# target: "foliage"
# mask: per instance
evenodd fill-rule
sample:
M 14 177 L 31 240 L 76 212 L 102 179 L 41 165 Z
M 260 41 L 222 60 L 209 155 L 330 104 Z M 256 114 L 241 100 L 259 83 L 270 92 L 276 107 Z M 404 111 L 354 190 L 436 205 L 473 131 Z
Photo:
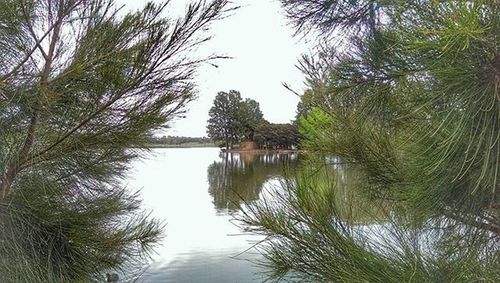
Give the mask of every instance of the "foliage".
M 8 207 L 3 204 L 0 214 L 2 231 L 0 235 L 2 239 L 0 247 L 3 256 L 0 262 L 0 276 L 4 282 L 56 282 L 69 279 L 73 282 L 87 282 L 100 277 L 102 271 L 122 268 L 128 276 L 138 275 L 143 264 L 144 255 L 149 252 L 161 236 L 160 223 L 140 213 L 140 203 L 135 195 L 127 195 L 125 191 L 118 188 L 106 190 L 94 196 L 81 194 L 66 190 L 55 182 L 48 181 L 44 176 L 35 175 L 17 185 L 16 192 Z
M 462 225 L 444 218 L 434 218 L 419 226 L 409 224 L 405 210 L 392 201 L 381 198 L 373 198 L 366 190 L 366 175 L 355 167 L 320 161 L 314 157 L 314 162 L 307 163 L 283 184 L 281 188 L 271 191 L 271 196 L 245 207 L 245 215 L 239 218 L 241 223 L 246 230 L 267 236 L 266 241 L 258 245 L 258 249 L 266 259 L 259 264 L 268 268 L 267 277 L 273 281 L 323 282 L 327 280 L 337 282 L 446 282 L 483 280 L 485 282 L 496 282 L 498 277 L 498 260 L 494 252 L 488 251 L 491 247 L 485 246 L 477 250 L 465 248 L 469 245 L 490 242 L 486 234 L 477 239 L 478 234 L 469 234 Z
M 155 146 L 162 145 L 166 145 L 179 146 L 189 144 L 212 144 L 211 139 L 206 137 L 195 137 L 173 136 L 163 136 L 161 137 L 151 137 L 149 140 L 149 144 L 151 144 Z
M 258 104 L 255 100 L 249 99 L 242 100 L 240 93 L 234 90 L 227 92 L 219 92 L 214 100 L 214 104 L 209 113 L 209 118 L 207 126 L 207 133 L 209 137 L 215 141 L 223 142 L 227 149 L 231 146 L 244 140 L 253 140 L 256 127 L 265 120 Z
M 257 127 L 264 122 L 264 118 L 259 106 L 258 102 L 252 99 L 247 98 L 241 103 L 238 117 L 239 117 L 241 128 L 241 134 L 245 140 L 254 140 L 254 137 Z
M 313 279 L 330 282 L 425 282 L 472 281 L 495 282 L 500 279 L 499 253 L 500 217 L 498 189 L 500 136 L 498 129 L 500 121 L 500 31 L 500 7 L 497 1 L 305 1 L 283 0 L 285 10 L 298 28 L 318 28 L 323 31 L 343 33 L 345 40 L 330 53 L 328 78 L 309 76 L 310 92 L 307 101 L 314 109 L 298 120 L 304 137 L 303 144 L 308 152 L 320 154 L 320 158 L 312 162 L 312 170 L 284 184 L 285 192 L 277 192 L 278 202 L 265 201 L 249 208 L 243 221 L 248 229 L 268 236 L 268 241 L 261 246 L 276 280 L 289 273 L 301 280 Z M 352 212 L 373 205 L 386 214 L 373 216 L 377 224 L 365 225 L 347 221 L 339 212 L 340 205 L 334 199 L 339 193 L 339 184 L 346 178 L 337 173 L 325 182 L 315 169 L 326 160 L 334 160 L 333 171 L 356 169 L 359 178 L 355 183 L 346 179 L 350 190 L 360 191 L 367 201 L 352 204 Z M 305 74 L 322 74 L 310 61 L 300 65 L 310 69 Z
M 224 142 L 225 147 L 228 148 L 233 144 L 239 141 L 238 133 L 239 135 L 240 125 L 238 116 L 239 114 L 239 107 L 241 103 L 241 96 L 239 92 L 232 90 L 229 93 L 219 92 L 214 100 L 214 104 L 209 111 L 209 118 L 207 126 L 207 133 L 209 137 L 215 141 L 219 141 Z
M 158 5 L 149 3 L 141 10 L 121 16 L 112 0 L 50 0 L 46 1 L 3 1 L 0 5 L 0 57 L 4 63 L 0 69 L 0 198 L 2 209 L 2 258 L 0 275 L 4 281 L 17 282 L 21 280 L 32 282 L 88 281 L 102 272 L 129 262 L 134 255 L 143 255 L 158 238 L 160 227 L 158 222 L 146 218 L 138 208 L 136 197 L 131 195 L 120 185 L 129 161 L 141 155 L 152 131 L 165 127 L 195 95 L 192 79 L 196 68 L 202 63 L 218 57 L 196 58 L 192 51 L 208 39 L 202 32 L 206 31 L 210 23 L 220 18 L 227 4 L 226 0 L 198 1 L 189 5 L 184 16 L 178 19 L 162 18 L 162 14 L 168 10 L 168 3 Z
M 299 31 L 303 30 L 308 31 L 316 29 L 329 35 L 338 29 L 345 30 L 351 30 L 356 32 L 363 31 L 368 26 L 373 27 L 377 19 L 379 6 L 385 5 L 391 1 L 352 0 L 281 0 L 282 4 L 285 8 L 285 12 L 288 18 L 290 18 L 295 28 Z
M 335 125 L 333 122 L 331 117 L 325 112 L 319 108 L 313 108 L 307 112 L 309 113 L 303 115 L 299 117 L 298 130 L 300 134 L 301 140 L 301 145 L 306 148 L 312 148 L 326 152 L 330 151 L 329 150 L 330 142 L 330 135 L 335 134 Z
M 263 123 L 258 127 L 256 129 L 255 140 L 258 145 L 262 148 L 269 149 L 291 149 L 298 145 L 299 135 L 296 126 L 292 124 L 281 124 L 267 123 Z

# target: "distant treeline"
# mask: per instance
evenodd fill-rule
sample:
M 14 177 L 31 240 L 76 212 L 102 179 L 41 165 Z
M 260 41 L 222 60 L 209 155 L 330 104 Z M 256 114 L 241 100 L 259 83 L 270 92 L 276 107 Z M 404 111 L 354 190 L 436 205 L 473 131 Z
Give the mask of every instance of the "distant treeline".
M 211 139 L 207 137 L 195 137 L 173 136 L 162 136 L 160 137 L 153 137 L 150 139 L 150 143 L 154 145 L 168 145 L 172 146 L 191 145 L 197 145 L 195 144 L 204 145 L 213 145 L 213 143 Z

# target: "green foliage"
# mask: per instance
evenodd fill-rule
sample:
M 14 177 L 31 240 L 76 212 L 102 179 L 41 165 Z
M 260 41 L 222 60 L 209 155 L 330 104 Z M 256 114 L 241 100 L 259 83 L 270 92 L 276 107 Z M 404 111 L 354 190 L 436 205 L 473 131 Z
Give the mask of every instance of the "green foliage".
M 247 228 L 265 235 L 272 239 L 261 246 L 276 279 L 289 273 L 301 279 L 314 279 L 330 282 L 424 282 L 473 281 L 496 282 L 500 277 L 499 255 L 500 219 L 498 184 L 500 157 L 500 95 L 500 37 L 500 7 L 496 1 L 283 1 L 285 10 L 297 27 L 343 32 L 345 40 L 333 48 L 323 47 L 317 57 L 327 56 L 320 67 L 306 56 L 300 65 L 308 76 L 309 90 L 304 97 L 301 108 L 308 108 L 299 118 L 299 130 L 304 138 L 300 141 L 309 154 L 318 153 L 324 157 L 312 160 L 312 168 L 316 168 L 326 160 L 335 160 L 333 179 L 317 183 L 325 177 L 316 169 L 284 184 L 285 192 L 277 192 L 278 202 L 266 202 L 250 207 L 244 222 Z M 342 206 L 336 199 L 342 192 L 338 187 L 345 179 L 341 172 L 355 168 L 360 179 L 345 182 L 349 190 L 358 192 L 363 202 L 352 202 L 352 211 L 364 210 L 372 213 L 375 224 L 356 224 L 355 213 L 340 213 Z M 386 212 L 382 217 L 374 211 Z
M 227 92 L 219 92 L 214 100 L 214 104 L 209 113 L 209 118 L 207 126 L 207 134 L 213 141 L 223 142 L 227 149 L 231 146 L 244 140 L 253 140 L 256 129 L 259 125 L 265 121 L 258 102 L 249 98 L 242 100 L 240 93 L 234 90 Z
M 228 148 L 239 141 L 240 122 L 239 121 L 239 110 L 241 102 L 241 96 L 239 92 L 233 90 L 228 93 L 223 92 L 219 92 L 214 100 L 214 104 L 209 113 L 209 117 L 207 128 L 207 133 L 209 137 L 215 141 L 223 142 L 226 148 Z
M 0 249 L 3 256 L 0 262 L 0 276 L 4 282 L 18 282 L 22 281 L 39 282 L 57 282 L 69 280 L 76 282 L 87 282 L 100 277 L 105 271 L 119 267 L 124 269 L 124 274 L 131 275 L 130 272 L 139 272 L 144 256 L 161 236 L 159 221 L 149 219 L 141 213 L 137 195 L 127 195 L 126 191 L 120 188 L 110 187 L 95 195 L 83 195 L 65 189 L 55 182 L 51 182 L 41 175 L 33 175 L 27 180 L 25 179 L 17 185 L 16 193 L 10 201 L 9 206 L 2 206 L 0 216 L 2 228 Z
M 328 136 L 336 133 L 331 131 L 334 124 L 331 117 L 329 115 L 319 108 L 312 108 L 308 113 L 303 115 L 299 117 L 299 125 L 298 127 L 301 139 L 301 145 L 306 148 L 312 149 L 313 148 L 319 151 L 324 151 L 328 152 L 328 149 L 330 140 Z
M 366 26 L 371 27 L 376 19 L 378 12 L 378 6 L 391 1 L 353 0 L 281 0 L 282 4 L 285 8 L 286 15 L 291 19 L 294 26 L 299 30 L 308 30 L 319 29 L 321 32 L 329 34 L 337 29 L 346 30 L 349 32 L 359 32 L 366 28 Z
M 162 18 L 168 3 L 159 5 L 148 3 L 143 9 L 121 16 L 112 0 L 51 0 L 47 1 L 3 1 L 0 5 L 0 57 L 3 64 L 0 71 L 0 198 L 2 227 L 0 277 L 6 282 L 58 282 L 89 281 L 100 273 L 131 263 L 134 256 L 143 256 L 158 238 L 162 226 L 157 222 L 147 218 L 141 213 L 135 196 L 130 196 L 120 184 L 130 161 L 142 154 L 153 131 L 166 127 L 167 123 L 181 113 L 185 105 L 195 97 L 193 74 L 200 64 L 218 57 L 195 58 L 193 51 L 209 38 L 202 34 L 225 10 L 226 0 L 198 1 L 188 5 L 184 16 L 178 19 Z
M 246 98 L 241 104 L 239 112 L 239 117 L 241 128 L 241 134 L 244 139 L 250 140 L 254 140 L 254 137 L 257 127 L 265 121 L 262 113 L 259 106 L 258 102 L 252 99 Z
M 298 131 L 296 126 L 292 124 L 279 124 L 269 123 L 261 123 L 259 127 L 256 128 L 255 138 L 255 142 L 262 148 L 269 149 L 292 149 L 298 145 L 299 135 Z
M 477 249 L 469 248 L 489 241 L 487 235 L 477 238 L 477 234 L 471 235 L 460 226 L 442 219 L 431 219 L 423 225 L 417 226 L 408 223 L 409 213 L 396 202 L 370 196 L 366 191 L 367 176 L 355 166 L 328 162 L 323 158 L 313 156 L 311 163 L 306 162 L 301 169 L 280 188 L 272 192 L 272 197 L 246 207 L 244 216 L 239 219 L 246 231 L 263 235 L 268 239 L 257 247 L 266 259 L 259 264 L 268 269 L 268 276 L 271 281 L 326 282 L 466 282 L 477 280 L 487 282 L 496 282 L 498 278 L 498 257 L 484 246 Z M 460 239 L 446 237 L 455 233 Z M 462 242 L 458 247 L 456 241 Z

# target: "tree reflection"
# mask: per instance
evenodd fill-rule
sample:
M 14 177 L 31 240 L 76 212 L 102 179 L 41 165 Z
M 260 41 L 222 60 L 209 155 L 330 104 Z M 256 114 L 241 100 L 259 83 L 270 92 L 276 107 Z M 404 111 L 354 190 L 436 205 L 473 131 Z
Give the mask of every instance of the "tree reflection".
M 388 220 L 388 217 L 394 208 L 392 202 L 380 195 L 374 195 L 378 192 L 369 192 L 363 189 L 366 183 L 366 177 L 355 164 L 347 164 L 340 162 L 339 158 L 331 157 L 317 156 L 313 158 L 309 156 L 310 159 L 303 159 L 299 170 L 296 170 L 291 182 L 287 182 L 287 186 L 292 189 L 297 196 L 297 201 L 303 203 L 310 203 L 316 210 L 323 202 L 325 209 L 330 210 L 331 215 L 343 223 L 355 226 L 358 225 L 380 224 Z
M 282 177 L 288 169 L 293 170 L 297 165 L 299 156 L 295 153 L 289 154 L 265 154 L 243 153 L 220 153 L 220 160 L 215 162 L 208 167 L 209 194 L 214 198 L 213 202 L 217 210 L 225 210 L 234 211 L 238 209 L 243 201 L 248 202 L 257 200 L 264 184 L 270 179 L 274 177 Z
M 298 154 L 275 154 L 233 153 L 220 153 L 220 159 L 209 166 L 208 171 L 209 193 L 213 198 L 213 202 L 217 210 L 235 212 L 243 202 L 249 202 L 257 200 L 265 183 L 273 178 L 284 178 L 285 172 L 290 171 L 294 173 L 286 178 L 289 185 L 295 187 L 295 190 L 302 190 L 301 196 L 313 199 L 321 198 L 332 202 L 336 215 L 341 221 L 354 225 L 361 225 L 384 222 L 390 210 L 390 202 L 375 198 L 371 195 L 366 194 L 360 189 L 364 183 L 365 178 L 355 166 L 340 165 L 336 158 L 317 157 L 324 161 L 318 162 L 310 158 L 301 158 L 299 166 Z M 281 191 L 283 188 L 274 188 Z M 325 198 L 326 194 L 332 197 Z

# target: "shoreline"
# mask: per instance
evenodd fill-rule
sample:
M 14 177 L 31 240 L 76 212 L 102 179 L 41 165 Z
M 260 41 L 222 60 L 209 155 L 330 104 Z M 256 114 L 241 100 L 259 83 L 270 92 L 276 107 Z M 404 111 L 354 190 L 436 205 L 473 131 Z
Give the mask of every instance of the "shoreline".
M 149 144 L 145 147 L 150 148 L 207 148 L 218 147 L 217 145 L 213 144 L 191 144 L 187 143 L 185 144 L 172 145 L 168 144 Z
M 275 153 L 284 154 L 299 153 L 300 151 L 301 150 L 293 149 L 274 149 L 270 150 L 266 149 L 233 149 L 225 150 L 221 149 L 222 152 L 233 153 L 242 153 L 261 154 L 266 154 Z
M 156 144 L 151 144 L 146 146 L 146 148 L 155 149 L 167 148 L 172 149 L 179 148 L 177 149 L 194 148 L 219 148 L 220 152 L 227 153 L 233 153 L 254 154 L 274 154 L 272 153 L 285 154 L 299 153 L 303 151 L 296 149 L 238 149 L 236 148 L 227 150 L 211 144 L 182 144 L 178 145 Z

